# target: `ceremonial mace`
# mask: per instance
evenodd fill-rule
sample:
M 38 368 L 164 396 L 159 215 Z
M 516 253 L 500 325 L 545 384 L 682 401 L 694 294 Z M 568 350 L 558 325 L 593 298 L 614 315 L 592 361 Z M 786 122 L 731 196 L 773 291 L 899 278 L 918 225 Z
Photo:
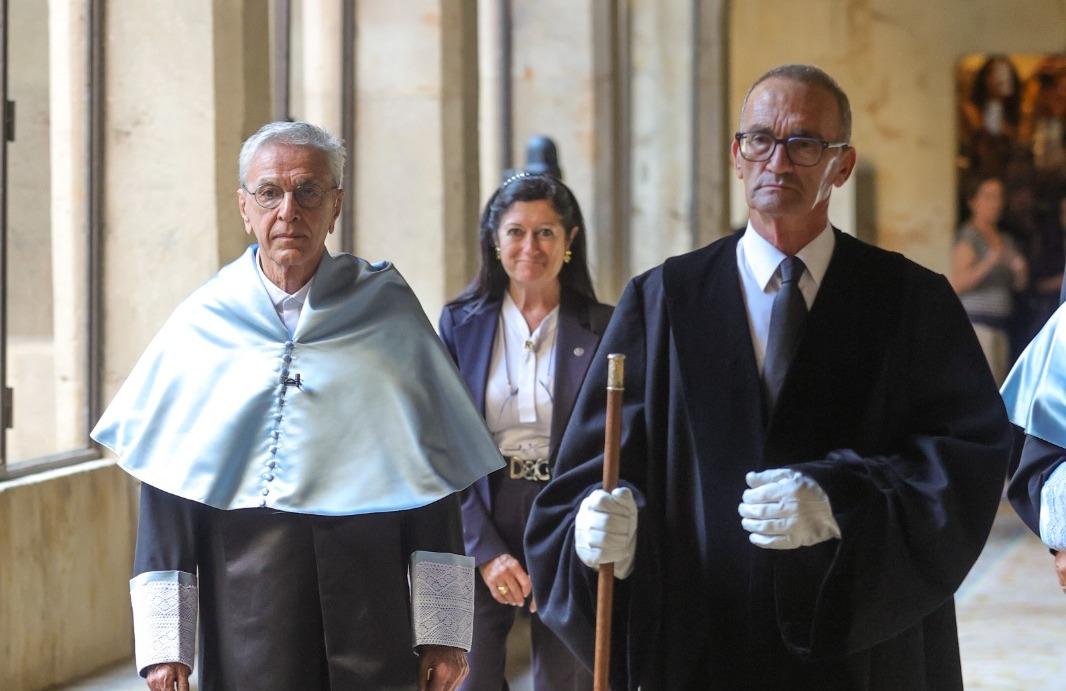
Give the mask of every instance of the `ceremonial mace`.
M 603 491 L 610 492 L 616 488 L 619 474 L 619 459 L 622 397 L 624 389 L 624 368 L 625 354 L 608 354 L 607 398 L 603 474 Z M 594 691 L 609 691 L 609 666 L 614 575 L 614 563 L 606 563 L 599 566 L 598 580 L 596 626 L 595 632 Z

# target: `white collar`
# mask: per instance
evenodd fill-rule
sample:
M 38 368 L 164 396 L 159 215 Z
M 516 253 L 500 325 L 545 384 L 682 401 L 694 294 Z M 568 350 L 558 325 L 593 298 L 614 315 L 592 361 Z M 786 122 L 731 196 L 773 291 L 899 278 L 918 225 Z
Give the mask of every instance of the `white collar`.
M 255 265 L 261 280 L 267 291 L 273 305 L 277 309 L 281 308 L 283 302 L 290 299 L 302 307 L 314 279 L 314 276 L 298 290 L 292 294 L 287 293 L 271 281 L 265 274 L 262 268 L 257 251 Z
M 778 267 L 786 255 L 760 235 L 753 227 L 749 218 L 746 229 L 740 241 L 743 247 L 745 257 L 753 275 L 762 290 L 766 290 Z M 814 281 L 816 286 L 820 286 L 826 272 L 835 247 L 835 234 L 831 225 L 827 222 L 825 229 L 795 254 L 803 261 L 809 275 Z

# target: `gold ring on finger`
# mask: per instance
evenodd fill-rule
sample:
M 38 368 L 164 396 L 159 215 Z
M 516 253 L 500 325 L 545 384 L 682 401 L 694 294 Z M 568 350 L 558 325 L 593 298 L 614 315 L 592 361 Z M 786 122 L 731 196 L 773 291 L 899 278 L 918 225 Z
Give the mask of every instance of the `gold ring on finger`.
M 502 585 L 498 585 L 496 588 L 498 592 L 502 595 L 506 595 L 509 591 L 510 590 L 506 586 Z

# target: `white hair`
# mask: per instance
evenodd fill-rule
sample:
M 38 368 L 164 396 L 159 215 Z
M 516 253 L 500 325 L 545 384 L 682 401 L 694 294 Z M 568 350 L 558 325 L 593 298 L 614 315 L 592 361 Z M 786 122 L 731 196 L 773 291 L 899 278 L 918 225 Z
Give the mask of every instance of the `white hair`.
M 269 144 L 277 144 L 313 147 L 326 153 L 330 170 L 334 185 L 339 187 L 342 181 L 346 152 L 342 143 L 339 139 L 321 127 L 302 121 L 275 121 L 265 125 L 243 142 L 239 157 L 239 183 L 243 186 L 247 184 L 246 175 L 252 160 L 260 148 Z

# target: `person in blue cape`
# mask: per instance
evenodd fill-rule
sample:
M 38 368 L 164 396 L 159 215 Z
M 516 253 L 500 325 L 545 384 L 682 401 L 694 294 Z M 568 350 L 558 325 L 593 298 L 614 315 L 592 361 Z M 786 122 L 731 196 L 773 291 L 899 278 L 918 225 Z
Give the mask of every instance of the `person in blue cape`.
M 1008 497 L 1014 509 L 1027 525 L 1054 554 L 1054 566 L 1060 587 L 1066 593 L 1066 459 L 1066 328 L 1062 325 L 1066 317 L 1066 306 L 1061 305 L 1021 355 L 1007 377 L 1001 390 L 1010 420 L 1024 435 L 1017 467 L 1013 473 L 1008 488 Z
M 228 689 L 455 689 L 465 676 L 472 631 L 474 564 L 464 555 L 458 492 L 503 465 L 498 450 L 414 294 L 394 267 L 327 252 L 324 245 L 341 209 L 344 150 L 337 138 L 309 123 L 274 122 L 262 127 L 241 147 L 238 203 L 245 229 L 257 242 L 179 305 L 146 350 L 93 431 L 93 438 L 116 453 L 122 468 L 141 481 L 141 508 L 131 592 L 137 665 L 152 690 L 188 689 L 199 610 L 199 688 L 205 691 Z

